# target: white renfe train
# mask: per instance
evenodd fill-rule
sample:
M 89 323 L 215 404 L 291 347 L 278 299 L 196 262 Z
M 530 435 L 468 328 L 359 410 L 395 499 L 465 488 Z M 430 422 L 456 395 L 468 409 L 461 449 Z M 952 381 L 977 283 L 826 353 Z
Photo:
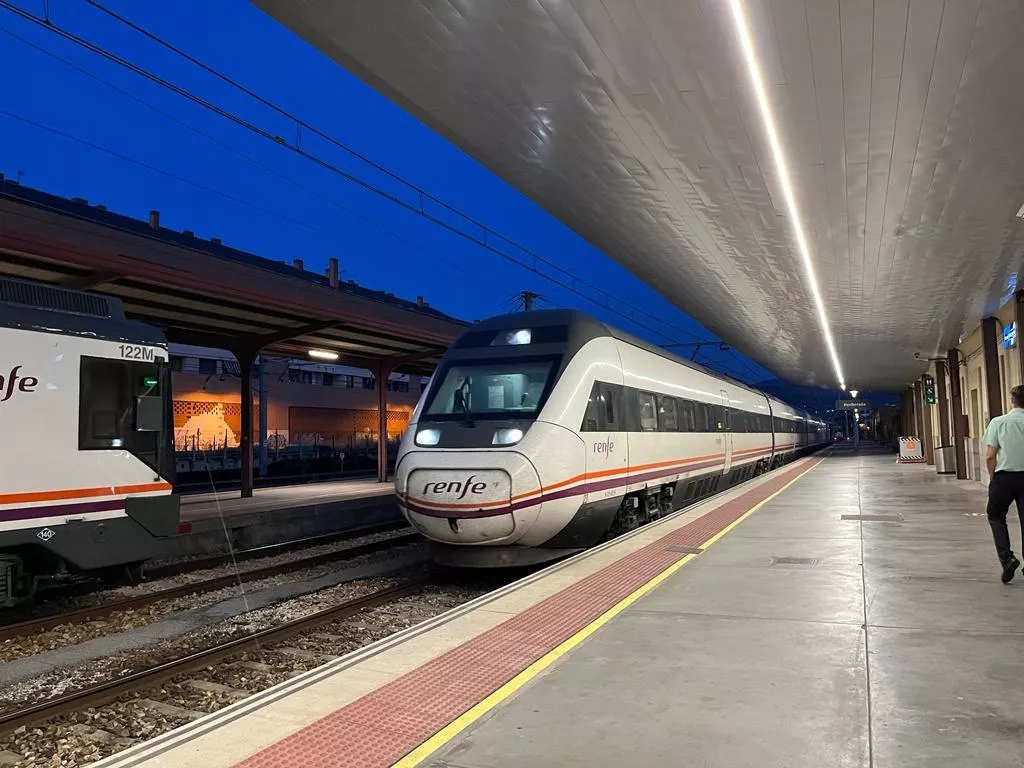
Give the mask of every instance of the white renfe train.
M 157 539 L 178 534 L 179 498 L 172 494 L 171 396 L 166 339 L 158 329 L 126 319 L 118 300 L 36 283 L 0 278 L 0 513 L 0 608 L 31 596 L 41 579 L 119 574 L 154 556 Z
M 569 309 L 500 316 L 473 326 L 450 348 L 413 414 L 398 454 L 395 489 L 406 518 L 432 542 L 437 560 L 458 566 L 493 567 L 532 564 L 577 552 L 777 466 L 828 443 L 827 425 L 802 411 L 729 378 L 714 373 Z

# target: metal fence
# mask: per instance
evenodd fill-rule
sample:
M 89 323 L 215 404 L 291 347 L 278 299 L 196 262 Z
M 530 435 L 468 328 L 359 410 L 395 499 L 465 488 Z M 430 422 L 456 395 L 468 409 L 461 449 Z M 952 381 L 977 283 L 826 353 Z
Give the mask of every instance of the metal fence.
M 342 434 L 289 434 L 286 439 L 272 433 L 268 436 L 266 448 L 267 462 L 265 478 L 307 478 L 311 476 L 328 477 L 367 473 L 376 470 L 377 452 L 377 435 L 369 432 L 353 432 Z M 233 445 L 229 434 L 210 436 L 194 433 L 186 438 L 175 440 L 175 465 L 180 485 L 201 485 L 212 480 L 218 484 L 240 476 L 241 450 L 237 445 Z M 401 436 L 389 436 L 387 442 L 388 465 L 393 467 Z M 257 444 L 253 452 L 253 463 L 259 477 L 260 451 Z

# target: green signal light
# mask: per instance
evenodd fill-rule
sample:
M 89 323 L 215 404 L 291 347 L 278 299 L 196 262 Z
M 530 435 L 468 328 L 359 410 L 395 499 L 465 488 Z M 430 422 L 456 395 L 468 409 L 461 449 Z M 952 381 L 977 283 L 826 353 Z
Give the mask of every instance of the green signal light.
M 152 388 L 157 386 L 158 382 L 157 377 L 153 376 L 145 376 L 142 381 L 143 385 L 147 388 Z

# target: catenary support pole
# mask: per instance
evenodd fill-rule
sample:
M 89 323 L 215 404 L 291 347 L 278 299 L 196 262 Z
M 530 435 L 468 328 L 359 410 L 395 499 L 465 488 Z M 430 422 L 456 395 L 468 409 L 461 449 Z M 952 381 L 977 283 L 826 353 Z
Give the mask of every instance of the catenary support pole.
M 260 355 L 257 360 L 258 370 L 258 401 L 259 414 L 258 437 L 258 453 L 259 477 L 266 478 L 268 469 L 267 430 L 268 409 L 267 394 L 267 359 L 265 355 Z
M 253 446 L 254 420 L 254 400 L 252 382 L 252 377 L 255 354 L 250 351 L 235 350 L 234 354 L 238 360 L 240 369 L 241 397 L 240 471 L 241 479 L 241 498 L 247 498 L 253 496 L 253 463 L 254 455 Z
M 383 483 L 387 481 L 387 395 L 389 378 L 391 373 L 391 368 L 382 362 L 376 368 L 374 372 L 376 380 L 378 396 L 377 460 L 377 481 Z

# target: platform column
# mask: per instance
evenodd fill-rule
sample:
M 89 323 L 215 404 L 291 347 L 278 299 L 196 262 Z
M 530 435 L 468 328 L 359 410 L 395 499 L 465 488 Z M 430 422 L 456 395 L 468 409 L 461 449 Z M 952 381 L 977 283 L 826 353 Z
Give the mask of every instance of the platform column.
M 387 481 L 387 395 L 389 378 L 392 370 L 387 364 L 381 363 L 375 368 L 374 373 L 377 382 L 378 404 L 377 458 L 377 481 L 383 483 Z
M 964 427 L 959 367 L 959 350 L 954 348 L 948 351 L 948 360 L 950 387 L 950 396 L 952 427 L 956 465 L 957 479 L 967 479 L 967 472 Z
M 924 440 L 924 421 L 922 384 L 919 378 L 914 384 L 911 393 L 913 411 L 915 415 L 915 436 L 920 440 Z
M 907 430 L 908 420 L 906 390 L 900 390 L 899 397 L 898 428 L 899 432 L 899 436 L 904 436 L 908 434 L 908 428 Z
M 1002 386 L 1000 380 L 998 353 L 998 323 L 995 318 L 989 317 L 982 320 L 981 327 L 987 402 L 988 406 L 988 416 L 990 420 L 1002 414 Z M 986 424 L 978 424 L 977 429 L 979 435 L 983 432 Z
M 935 465 L 934 448 L 933 427 L 930 408 L 924 401 L 923 394 L 924 378 L 922 377 L 916 388 L 920 394 L 920 405 L 922 416 L 922 424 L 923 428 L 921 438 L 923 442 L 924 450 L 923 454 L 927 465 Z
M 1024 290 L 1020 290 L 1015 293 L 1014 315 L 1016 326 L 1016 331 L 1018 335 L 1017 344 L 1017 355 L 1019 375 L 1018 379 L 1021 384 L 1024 384 L 1024 346 L 1021 345 L 1019 335 L 1024 327 Z
M 936 369 L 936 375 L 937 397 L 939 428 L 938 440 L 940 447 L 948 446 L 950 439 L 950 426 L 949 407 L 946 383 L 947 370 L 946 361 L 942 360 L 935 361 Z

